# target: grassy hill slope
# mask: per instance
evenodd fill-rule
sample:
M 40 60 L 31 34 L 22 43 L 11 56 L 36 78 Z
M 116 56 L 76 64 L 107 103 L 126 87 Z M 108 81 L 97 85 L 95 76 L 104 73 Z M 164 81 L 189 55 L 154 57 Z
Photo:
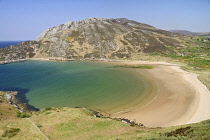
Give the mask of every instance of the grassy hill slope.
M 1 98 L 0 109 L 1 113 L 0 120 L 0 140 L 4 140 L 8 139 L 13 140 L 21 140 L 25 139 L 36 140 L 43 140 L 47 138 L 51 140 L 56 140 L 60 139 L 65 140 L 69 139 L 74 140 L 78 140 L 79 139 L 84 140 L 88 139 L 95 140 L 100 139 L 104 140 L 129 139 L 129 140 L 136 139 L 192 139 L 196 140 L 203 139 L 210 139 L 209 132 L 210 134 L 210 120 L 204 121 L 200 123 L 180 126 L 165 128 L 150 128 L 142 126 L 132 126 L 129 124 L 124 123 L 118 120 L 114 120 L 109 118 L 98 118 L 94 117 L 92 113 L 86 109 L 82 108 L 46 108 L 38 112 L 34 112 L 28 113 L 32 117 L 28 118 L 19 118 L 15 116 L 18 110 L 2 99 L 4 92 L 0 92 L 1 94 Z M 42 135 L 37 128 L 41 130 L 45 136 Z M 36 126 L 35 128 L 34 123 Z

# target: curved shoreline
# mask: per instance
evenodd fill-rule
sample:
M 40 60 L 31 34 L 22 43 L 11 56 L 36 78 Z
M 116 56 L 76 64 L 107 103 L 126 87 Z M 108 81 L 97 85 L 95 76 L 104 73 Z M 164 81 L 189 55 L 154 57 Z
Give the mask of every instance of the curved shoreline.
M 160 92 L 158 96 L 148 104 L 144 106 L 134 110 L 130 110 L 130 112 L 126 112 L 118 114 L 113 115 L 112 117 L 124 117 L 131 120 L 135 120 L 137 123 L 141 123 L 146 126 L 153 127 L 164 127 L 180 125 L 199 122 L 205 120 L 210 119 L 210 103 L 209 101 L 210 97 L 210 93 L 205 85 L 204 85 L 197 79 L 197 75 L 180 69 L 181 65 L 172 64 L 164 62 L 158 62 L 136 61 L 130 61 L 121 63 L 125 64 L 131 64 L 133 65 L 138 64 L 142 64 L 153 65 L 156 67 L 152 70 L 138 70 L 139 72 L 144 74 L 148 76 L 157 82 Z
M 153 65 L 156 67 L 151 70 L 141 70 L 143 69 L 136 70 L 140 73 L 148 77 L 154 81 L 158 85 L 159 89 L 158 94 L 150 101 L 141 107 L 137 105 L 138 106 L 131 107 L 121 112 L 117 113 L 111 115 L 111 117 L 118 118 L 124 118 L 138 122 L 136 123 L 141 123 L 146 126 L 153 127 L 165 127 L 181 125 L 185 124 L 196 123 L 205 120 L 210 119 L 210 93 L 207 87 L 203 84 L 198 79 L 196 74 L 192 73 L 182 70 L 180 65 L 172 64 L 164 62 L 135 61 L 116 61 L 108 60 L 108 62 L 115 62 L 123 64 L 128 64 L 136 65 L 134 64 L 143 65 L 141 64 L 149 65 Z
M 192 117 L 186 124 L 195 123 L 205 120 L 210 119 L 210 92 L 206 86 L 197 78 L 199 76 L 196 74 L 187 72 L 177 67 L 171 67 L 177 71 L 184 73 L 183 76 L 187 82 L 189 82 L 195 90 L 196 92 L 196 99 L 197 109 L 193 116 Z
M 127 113 L 131 111 L 131 110 L 135 110 L 137 108 L 144 108 L 142 107 L 146 106 L 152 102 L 156 99 L 159 93 L 159 91 L 158 84 L 153 80 L 149 77 L 143 73 L 139 73 L 138 70 L 135 70 L 135 75 L 139 76 L 139 77 L 147 82 L 144 83 L 148 83 L 145 85 L 151 89 L 147 89 L 147 87 L 142 95 L 142 93 L 140 93 L 140 96 L 139 96 L 131 102 L 135 102 L 135 104 L 128 106 L 129 107 L 123 110 L 118 111 L 120 112 L 116 112 L 110 115 L 117 115 L 115 114 L 125 113 L 125 112 Z M 141 96 L 144 95 L 144 97 Z M 137 122 L 140 123 L 142 122 Z M 125 106 L 127 106 L 126 104 Z

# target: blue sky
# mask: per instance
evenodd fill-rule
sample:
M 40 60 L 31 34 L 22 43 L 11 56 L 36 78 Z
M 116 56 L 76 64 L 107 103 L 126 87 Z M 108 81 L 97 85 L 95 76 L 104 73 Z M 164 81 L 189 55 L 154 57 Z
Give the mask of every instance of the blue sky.
M 59 25 L 64 23 L 68 21 L 73 21 L 82 20 L 86 18 L 92 17 L 111 18 L 126 18 L 151 25 L 157 28 L 166 30 L 177 29 L 182 29 L 197 32 L 210 32 L 210 0 L 0 0 L 0 40 L 32 40 L 36 38 L 41 32 L 50 27 Z

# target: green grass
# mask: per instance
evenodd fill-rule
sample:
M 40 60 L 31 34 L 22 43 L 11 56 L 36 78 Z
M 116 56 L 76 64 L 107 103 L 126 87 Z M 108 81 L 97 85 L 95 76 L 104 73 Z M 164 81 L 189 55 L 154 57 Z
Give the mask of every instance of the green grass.
M 112 66 L 116 68 L 118 67 L 125 68 L 131 68 L 144 69 L 153 69 L 154 67 L 153 66 L 145 65 L 118 65 L 116 66 Z
M 195 124 L 180 126 L 164 128 L 148 128 L 137 126 L 130 126 L 130 124 L 125 124 L 121 122 L 107 118 L 106 119 L 102 118 L 97 118 L 90 116 L 83 112 L 83 109 L 76 109 L 67 108 L 63 109 L 59 109 L 59 120 L 56 120 L 56 116 L 52 115 L 58 111 L 58 110 L 51 111 L 51 114 L 42 118 L 42 115 L 37 118 L 35 117 L 31 119 L 36 122 L 39 121 L 39 123 L 42 127 L 40 128 L 52 139 L 69 139 L 67 138 L 74 139 L 109 139 L 113 140 L 120 139 L 132 139 L 130 140 L 143 139 L 147 140 L 152 139 L 159 140 L 166 139 L 164 140 L 179 139 L 187 140 L 190 139 L 194 140 L 203 139 L 210 139 L 210 120 Z M 51 131 L 50 128 L 55 128 Z M 68 116 L 64 115 L 68 113 Z M 41 118 L 41 121 L 37 120 Z
M 165 136 L 170 137 L 174 136 L 175 137 L 182 137 L 186 139 L 198 140 L 201 139 L 210 139 L 210 120 L 206 120 L 208 121 L 202 121 L 204 122 L 188 125 L 185 126 L 187 127 L 182 127 L 172 131 L 170 131 L 164 134 Z
M 163 128 L 149 128 L 137 126 L 130 126 L 130 124 L 126 124 L 119 121 L 106 118 L 96 118 L 91 115 L 91 113 L 87 113 L 88 111 L 84 109 L 62 108 L 60 109 L 55 109 L 51 110 L 50 109 L 51 113 L 47 115 L 43 115 L 41 112 L 31 118 L 35 123 L 40 125 L 43 132 L 51 139 L 108 139 L 112 140 L 121 139 L 127 139 L 131 140 L 142 139 L 148 140 L 151 139 L 160 140 L 164 139 L 166 140 L 177 139 L 181 139 L 185 140 L 192 139 L 196 140 L 203 139 L 210 139 L 209 132 L 210 134 L 210 120 L 195 124 L 186 125 L 173 127 Z
M 195 68 L 188 65 L 187 65 L 183 67 L 182 68 L 182 69 L 189 72 L 198 74 L 198 78 L 202 83 L 208 87 L 209 90 L 210 88 L 210 69 L 209 68 L 207 69 L 195 69 Z
M 190 66 L 195 68 L 196 69 L 210 69 L 210 38 L 206 37 L 198 37 L 195 39 L 190 39 L 194 42 L 185 42 L 185 47 L 179 48 L 179 49 L 172 47 L 169 46 L 169 48 L 176 51 L 178 53 L 176 54 L 171 54 L 163 55 L 156 53 L 151 53 L 150 56 L 153 57 L 160 56 L 169 58 L 173 59 L 170 61 L 178 61 L 182 63 L 184 63 Z M 182 56 L 178 54 L 180 54 L 185 54 Z M 197 43 L 194 43 L 195 42 Z
M 171 55 L 167 55 L 167 57 L 169 57 L 175 60 L 179 60 L 178 61 L 186 64 L 190 66 L 195 68 L 196 69 L 210 69 L 210 60 L 206 59 L 208 58 L 203 58 L 188 56 L 183 56 Z
M 27 113 L 23 112 L 24 113 L 18 112 L 17 111 L 16 117 L 23 118 L 29 118 L 31 116 Z
M 18 112 L 18 109 L 8 103 L 3 97 L 4 94 L 6 94 L 6 92 L 1 92 L 0 90 L 0 100 L 1 98 L 2 102 L 0 102 L 0 140 L 8 140 L 6 139 L 14 140 L 33 139 L 37 139 L 44 140 L 43 136 L 38 132 L 31 122 L 30 123 L 27 119 L 23 118 L 16 117 L 16 113 Z
M 187 63 L 191 66 L 196 68 L 205 69 L 209 69 L 210 67 L 210 60 L 203 59 L 199 58 L 194 58 L 196 59 L 190 59 Z
M 79 108 L 46 108 L 37 112 L 33 112 L 30 118 L 41 130 L 50 140 L 54 140 L 61 139 L 65 140 L 70 139 L 87 139 L 96 140 L 100 139 L 109 140 L 123 139 L 134 140 L 140 139 L 147 140 L 170 140 L 172 139 L 177 140 L 181 139 L 186 140 L 190 139 L 195 140 L 210 139 L 210 120 L 204 121 L 199 123 L 180 126 L 171 127 L 165 128 L 150 128 L 139 126 L 122 123 L 122 122 L 116 119 L 104 118 L 95 118 L 91 112 L 85 109 Z M 5 119 L 0 122 L 3 125 L 0 125 L 0 139 L 21 140 L 25 138 L 28 139 L 34 139 L 38 138 L 43 140 L 44 138 L 36 129 L 31 122 L 24 118 L 19 118 L 15 117 L 15 112 L 11 110 L 10 116 L 14 116 L 14 118 L 9 119 Z M 2 106 L 2 102 L 0 105 Z
M 210 46 L 210 37 L 208 36 L 201 36 L 201 37 L 196 39 L 192 39 L 192 40 L 203 44 L 208 45 Z

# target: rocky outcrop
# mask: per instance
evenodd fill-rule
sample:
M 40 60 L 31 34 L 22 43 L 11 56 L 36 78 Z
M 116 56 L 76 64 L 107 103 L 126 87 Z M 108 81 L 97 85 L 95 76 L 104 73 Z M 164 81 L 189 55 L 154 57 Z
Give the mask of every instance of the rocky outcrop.
M 32 111 L 36 111 L 40 110 L 28 104 L 28 102 L 23 102 L 21 101 L 26 99 L 24 99 L 25 97 L 22 99 L 19 97 L 18 96 L 19 93 L 16 91 L 6 91 L 6 94 L 4 96 L 5 100 L 15 107 L 18 108 L 19 111 L 22 112 Z
M 15 94 L 16 95 L 19 93 L 14 91 L 9 91 L 4 95 L 5 101 L 6 99 L 8 103 L 9 101 L 9 103 L 17 108 L 18 108 L 18 110 L 22 112 L 24 109 L 24 108 L 21 104 L 20 106 L 20 102 L 15 98 Z
M 22 42 L 17 45 L 12 45 L 7 47 L 1 48 L 0 49 L 0 60 L 8 61 L 13 60 L 23 59 L 27 58 L 31 58 L 35 56 L 34 50 L 35 48 L 40 46 L 40 44 L 36 41 L 25 41 L 27 42 Z
M 89 18 L 84 20 L 74 22 L 70 21 L 58 26 L 52 27 L 46 30 L 37 37 L 34 41 L 30 41 L 22 42 L 15 46 L 11 46 L 0 49 L 0 60 L 4 60 L 21 59 L 34 57 L 39 58 L 56 57 L 68 59 L 76 59 L 80 58 L 85 59 L 97 58 L 104 59 L 112 58 L 113 59 L 124 58 L 128 58 L 145 53 L 151 53 L 156 52 L 162 54 L 167 54 L 178 53 L 178 48 L 186 47 L 184 42 L 192 42 L 188 36 L 183 35 L 170 32 L 158 29 L 149 25 L 130 20 L 123 18 L 113 19 L 93 18 Z

